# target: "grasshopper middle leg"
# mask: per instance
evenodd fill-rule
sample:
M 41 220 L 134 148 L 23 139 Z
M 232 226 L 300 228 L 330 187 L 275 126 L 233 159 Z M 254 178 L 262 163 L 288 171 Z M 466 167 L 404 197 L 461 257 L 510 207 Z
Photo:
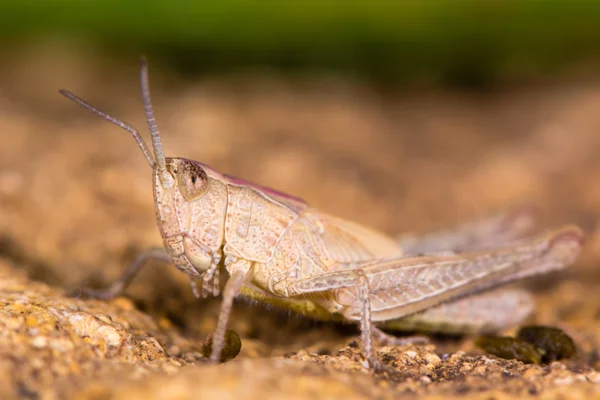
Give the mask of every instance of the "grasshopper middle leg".
M 369 299 L 370 292 L 368 279 L 365 273 L 361 269 L 357 269 L 326 274 L 318 277 L 302 280 L 291 284 L 287 287 L 289 295 L 293 296 L 321 291 L 327 291 L 342 288 L 351 288 L 356 290 L 358 306 L 360 307 L 360 317 L 361 339 L 363 346 L 364 355 L 370 367 L 377 370 L 382 369 L 383 366 L 375 354 L 372 339 L 373 326 L 371 314 L 371 303 Z
M 164 249 L 160 248 L 151 248 L 141 252 L 125 271 L 118 280 L 113 283 L 108 289 L 100 290 L 88 288 L 83 288 L 77 293 L 88 298 L 93 298 L 103 300 L 109 300 L 119 296 L 123 293 L 140 271 L 142 267 L 148 264 L 152 260 L 161 262 L 170 263 L 171 259 Z

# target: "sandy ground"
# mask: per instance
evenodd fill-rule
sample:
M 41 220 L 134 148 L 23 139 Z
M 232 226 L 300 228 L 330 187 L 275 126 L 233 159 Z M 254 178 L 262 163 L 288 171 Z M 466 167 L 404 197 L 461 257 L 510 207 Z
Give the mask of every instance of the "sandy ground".
M 88 114 L 59 96 L 55 90 L 65 87 L 141 129 L 145 128 L 134 60 L 128 66 L 88 56 L 52 51 L 21 54 L 0 68 L 0 258 L 0 372 L 2 398 L 140 398 L 171 399 L 204 398 L 315 398 L 393 398 L 416 395 L 437 397 L 512 398 L 516 395 L 542 395 L 548 398 L 581 398 L 600 394 L 600 378 L 597 349 L 600 344 L 600 224 L 600 81 L 563 82 L 478 93 L 398 91 L 382 94 L 362 85 L 329 78 L 308 78 L 295 82 L 259 75 L 190 82 L 151 64 L 154 104 L 166 154 L 197 159 L 221 171 L 292 193 L 325 211 L 379 228 L 387 233 L 424 232 L 449 226 L 524 201 L 538 208 L 540 230 L 565 223 L 578 223 L 587 233 L 584 253 L 569 271 L 525 284 L 535 290 L 539 306 L 535 322 L 560 326 L 571 334 L 583 351 L 578 359 L 537 366 L 499 359 L 476 349 L 471 338 L 434 337 L 431 345 L 379 348 L 385 360 L 398 371 L 398 376 L 374 375 L 362 367 L 354 327 L 316 322 L 246 304 L 237 304 L 231 324 L 244 341 L 240 357 L 224 366 L 206 366 L 200 353 L 204 337 L 214 329 L 219 302 L 194 299 L 185 278 L 173 268 L 155 264 L 143 272 L 124 297 L 106 303 L 65 296 L 83 285 L 104 286 L 116 279 L 139 250 L 161 244 L 154 217 L 149 168 L 129 135 Z

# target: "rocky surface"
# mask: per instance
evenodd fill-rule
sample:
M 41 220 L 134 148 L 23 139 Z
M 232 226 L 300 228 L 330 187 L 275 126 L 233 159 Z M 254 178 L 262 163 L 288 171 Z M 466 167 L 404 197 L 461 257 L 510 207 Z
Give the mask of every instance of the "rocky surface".
M 39 52 L 14 55 L 1 73 L 12 78 L 0 86 L 0 293 L 0 398 L 182 399 L 203 398 L 393 398 L 426 395 L 432 398 L 464 397 L 500 399 L 536 395 L 546 398 L 600 398 L 600 267 L 600 83 L 593 81 L 550 84 L 478 94 L 452 93 L 376 93 L 360 85 L 319 78 L 296 83 L 254 76 L 234 81 L 185 82 L 152 67 L 155 105 L 166 153 L 202 160 L 219 170 L 305 197 L 312 205 L 392 233 L 433 230 L 525 200 L 538 207 L 540 229 L 568 222 L 578 223 L 588 234 L 584 254 L 568 272 L 526 283 L 536 293 L 539 306 L 534 322 L 559 326 L 571 335 L 581 349 L 577 358 L 548 365 L 529 365 L 484 354 L 474 346 L 472 338 L 433 337 L 430 345 L 378 348 L 382 357 L 397 373 L 374 374 L 363 368 L 354 327 L 314 322 L 250 304 L 237 304 L 230 326 L 242 336 L 242 352 L 235 360 L 220 366 L 207 366 L 201 354 L 204 337 L 214 329 L 219 302 L 194 299 L 184 276 L 164 265 L 148 266 L 124 296 L 106 303 L 68 295 L 84 285 L 105 286 L 115 279 L 139 250 L 160 244 L 154 218 L 148 167 L 130 136 L 79 109 L 56 94 L 58 87 L 66 87 L 122 118 L 144 128 L 134 61 L 129 68 L 121 68 L 90 56 Z

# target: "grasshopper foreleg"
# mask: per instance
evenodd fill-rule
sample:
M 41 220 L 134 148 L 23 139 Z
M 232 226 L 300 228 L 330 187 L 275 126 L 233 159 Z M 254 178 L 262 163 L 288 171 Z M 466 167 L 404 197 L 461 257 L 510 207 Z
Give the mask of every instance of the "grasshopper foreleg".
M 250 270 L 251 262 L 244 260 L 237 260 L 229 268 L 230 272 L 230 276 L 223 291 L 223 298 L 218 318 L 217 326 L 213 336 L 212 350 L 210 360 L 213 364 L 219 362 L 221 353 L 223 349 L 225 341 L 225 335 L 228 322 L 235 297 L 240 293 L 243 284 Z
M 198 288 L 197 281 L 193 279 L 190 279 L 190 284 L 194 297 L 199 298 L 201 297 L 201 293 L 199 289 Z
M 163 248 L 151 248 L 141 252 L 125 271 L 118 280 L 113 283 L 108 289 L 99 290 L 88 288 L 82 288 L 80 292 L 82 296 L 95 299 L 108 300 L 115 298 L 123 293 L 140 271 L 142 267 L 148 264 L 151 260 L 168 263 L 172 260 Z
M 219 272 L 218 259 L 216 262 L 214 261 L 206 272 L 203 277 L 202 293 L 202 297 L 206 298 L 210 295 L 217 296 L 220 290 L 219 283 Z

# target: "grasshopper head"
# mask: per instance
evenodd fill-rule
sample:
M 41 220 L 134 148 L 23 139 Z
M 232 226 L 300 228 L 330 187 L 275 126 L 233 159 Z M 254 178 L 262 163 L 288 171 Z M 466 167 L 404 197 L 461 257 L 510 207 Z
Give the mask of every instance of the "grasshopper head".
M 165 158 L 165 166 L 169 184 L 165 184 L 164 175 L 158 167 L 154 166 L 154 194 L 158 226 L 166 245 L 173 257 L 174 263 L 188 275 L 197 277 L 205 273 L 210 267 L 216 263 L 214 256 L 221 246 L 223 238 L 223 230 L 225 218 L 227 195 L 225 184 L 219 174 L 196 161 L 183 158 Z
M 63 89 L 59 92 L 88 110 L 119 126 L 132 134 L 153 171 L 154 193 L 157 217 L 161 234 L 175 263 L 191 276 L 198 276 L 204 273 L 214 262 L 211 252 L 215 252 L 221 247 L 223 222 L 213 216 L 225 213 L 227 195 L 220 174 L 207 168 L 198 162 L 182 158 L 165 158 L 152 108 L 149 90 L 148 73 L 146 60 L 142 58 L 140 80 L 146 118 L 151 136 L 152 152 L 136 128 L 99 110 L 73 94 Z M 188 262 L 181 261 L 178 257 L 185 257 Z
M 199 162 L 182 158 L 165 158 L 166 175 L 169 179 L 165 180 L 165 176 L 158 166 L 154 166 L 154 195 L 158 222 L 161 235 L 166 239 L 184 233 L 190 235 L 190 226 L 201 223 L 195 215 L 201 210 L 204 202 L 202 200 L 212 186 L 207 172 Z

